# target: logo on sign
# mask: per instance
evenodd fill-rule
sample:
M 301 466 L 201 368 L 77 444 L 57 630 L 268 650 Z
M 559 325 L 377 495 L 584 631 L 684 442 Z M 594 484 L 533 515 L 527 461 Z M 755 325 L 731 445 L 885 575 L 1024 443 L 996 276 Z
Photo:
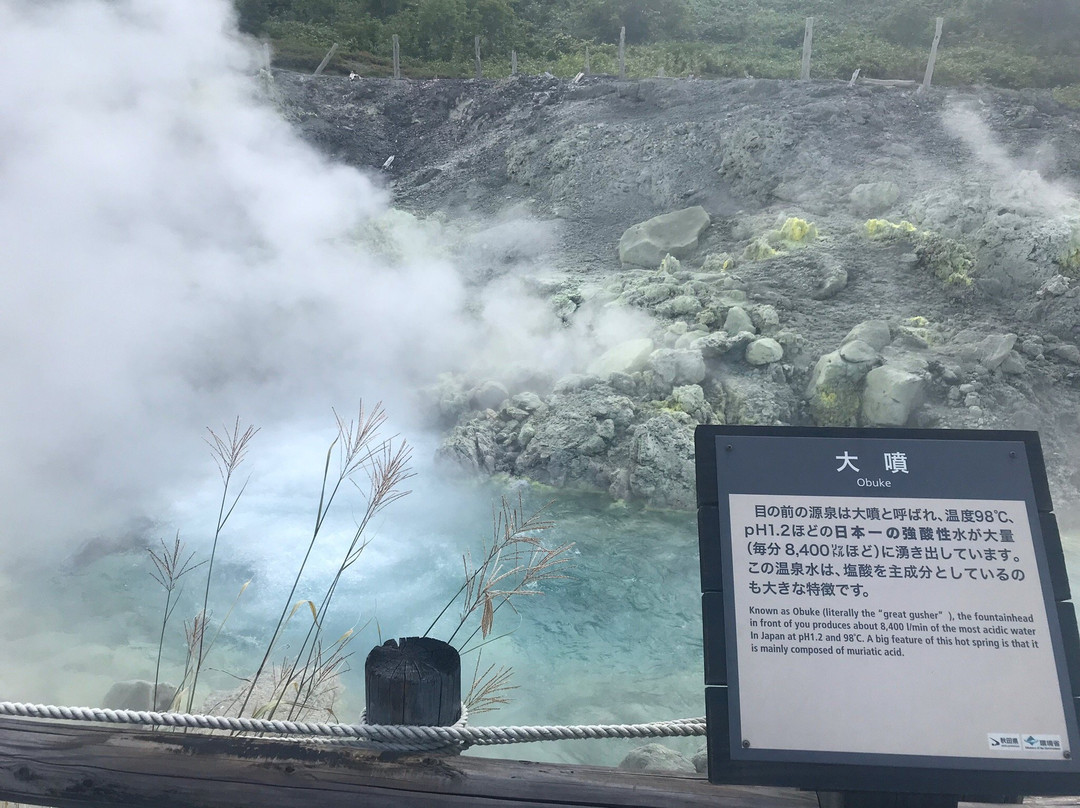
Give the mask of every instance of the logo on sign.
M 1059 735 L 1047 735 L 1025 734 L 1022 739 L 1023 748 L 1028 751 L 1039 752 L 1055 752 L 1060 753 L 1062 750 L 1061 740 Z
M 990 749 L 996 751 L 1016 751 L 1022 748 L 1021 741 L 1021 737 L 1019 733 L 988 733 L 988 741 Z

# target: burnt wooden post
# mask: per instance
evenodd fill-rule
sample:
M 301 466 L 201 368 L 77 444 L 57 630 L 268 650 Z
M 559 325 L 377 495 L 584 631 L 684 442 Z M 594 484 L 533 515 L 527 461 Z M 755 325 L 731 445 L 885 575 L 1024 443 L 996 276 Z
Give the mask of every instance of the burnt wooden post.
M 399 36 L 395 33 L 392 38 L 393 79 L 400 79 L 400 49 Z
M 461 691 L 460 657 L 456 649 L 444 642 L 426 637 L 410 637 L 399 640 L 392 639 L 372 649 L 367 658 L 365 666 L 366 692 L 366 721 L 371 724 L 446 726 L 454 724 L 460 717 Z
M 474 39 L 475 57 L 475 71 L 477 79 L 482 78 L 481 47 L 481 37 L 476 35 Z
M 516 50 L 511 50 L 511 76 L 517 75 L 518 69 L 518 59 Z
M 588 44 L 585 45 L 584 62 L 584 71 L 585 76 L 591 76 L 591 71 L 590 56 Z

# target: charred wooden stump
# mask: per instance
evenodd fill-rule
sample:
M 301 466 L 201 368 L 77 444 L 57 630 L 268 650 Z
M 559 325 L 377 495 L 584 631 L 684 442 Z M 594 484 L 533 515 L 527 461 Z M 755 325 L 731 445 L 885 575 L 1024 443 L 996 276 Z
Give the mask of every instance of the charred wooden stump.
M 366 690 L 366 721 L 372 724 L 446 726 L 454 724 L 460 717 L 461 689 L 460 658 L 457 650 L 447 643 L 427 637 L 410 637 L 399 640 L 392 639 L 372 649 L 367 658 L 365 666 Z

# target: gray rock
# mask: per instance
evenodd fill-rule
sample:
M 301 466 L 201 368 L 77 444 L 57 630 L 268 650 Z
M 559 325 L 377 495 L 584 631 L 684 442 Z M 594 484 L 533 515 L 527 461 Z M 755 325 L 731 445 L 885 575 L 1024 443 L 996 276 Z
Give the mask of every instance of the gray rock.
M 496 409 L 509 398 L 509 392 L 504 385 L 496 381 L 488 380 L 472 391 L 470 399 L 477 409 Z
M 700 352 L 703 357 L 712 358 L 721 356 L 734 349 L 740 349 L 754 339 L 754 335 L 746 331 L 740 332 L 734 335 L 730 335 L 722 331 L 717 331 L 695 340 L 690 345 L 691 349 Z
M 1053 355 L 1065 360 L 1074 364 L 1080 364 L 1080 349 L 1076 345 L 1068 344 L 1063 344 L 1054 347 L 1050 351 Z
M 728 311 L 724 323 L 723 330 L 730 335 L 734 335 L 745 331 L 756 335 L 757 331 L 751 318 L 741 306 L 733 306 Z
M 662 745 L 653 743 L 636 748 L 629 753 L 619 764 L 618 768 L 630 771 L 696 773 L 695 765 L 683 755 Z
M 839 350 L 839 354 L 845 361 L 859 363 L 877 361 L 880 357 L 877 351 L 868 343 L 860 339 L 856 339 L 842 344 Z
M 689 295 L 679 295 L 663 303 L 656 307 L 656 312 L 662 316 L 669 317 L 679 317 L 696 315 L 702 308 L 700 303 L 696 297 Z
M 552 392 L 559 393 L 573 392 L 586 389 L 595 385 L 601 381 L 598 376 L 590 373 L 591 374 L 569 374 L 558 379 L 555 383 Z
M 665 412 L 634 428 L 628 466 L 628 488 L 631 496 L 661 507 L 690 508 L 695 501 L 695 486 L 693 424 L 689 416 L 685 416 L 686 423 L 679 423 L 673 415 Z
M 1000 372 L 1009 375 L 1021 375 L 1026 372 L 1026 365 L 1022 357 L 1015 351 L 1011 351 L 999 367 Z
M 708 332 L 701 330 L 693 330 L 681 335 L 675 342 L 673 347 L 677 349 L 690 349 L 698 339 L 708 336 Z
M 651 354 L 649 362 L 651 368 L 658 378 L 668 385 L 676 385 L 697 384 L 705 378 L 706 370 L 701 350 L 658 349 Z
M 707 213 L 701 205 L 658 216 L 629 228 L 623 234 L 618 245 L 620 261 L 625 264 L 632 264 L 648 267 L 658 267 L 665 256 L 669 254 L 678 258 L 692 252 L 697 246 L 700 235 L 712 223 Z
M 691 761 L 697 773 L 707 773 L 708 769 L 708 757 L 707 746 L 703 746 L 692 757 Z
M 671 398 L 675 406 L 687 413 L 699 423 L 706 424 L 715 423 L 715 414 L 706 398 L 702 387 L 697 384 L 674 387 Z
M 842 341 L 841 345 L 848 343 L 855 340 L 860 340 L 871 346 L 875 350 L 879 352 L 889 345 L 892 340 L 889 325 L 883 320 L 867 320 L 853 327 Z
M 883 212 L 892 207 L 899 198 L 899 188 L 895 182 L 889 181 L 876 182 L 858 185 L 851 192 L 849 196 L 852 209 L 856 214 L 869 216 Z
M 766 304 L 755 307 L 752 312 L 752 317 L 758 328 L 759 333 L 766 334 L 772 334 L 779 326 L 779 315 L 775 307 L 769 304 Z
M 512 403 L 517 407 L 528 412 L 533 412 L 542 408 L 544 404 L 540 396 L 535 393 L 526 391 L 515 395 L 512 399 Z
M 860 395 L 863 381 L 874 365 L 872 361 L 846 361 L 838 350 L 821 356 L 815 366 L 805 392 L 815 422 L 820 426 L 856 426 L 861 403 Z
M 612 373 L 632 373 L 643 370 L 648 366 L 650 356 L 655 348 L 654 342 L 648 338 L 641 338 L 626 341 L 618 344 L 609 349 L 604 353 L 589 366 L 589 373 L 602 377 L 608 376 Z
M 777 341 L 768 337 L 752 341 L 747 347 L 745 357 L 748 363 L 755 366 L 760 366 L 779 361 L 783 356 L 783 348 Z
M 988 370 L 995 370 L 1002 364 L 1012 350 L 1017 340 L 1017 334 L 1007 334 L 1003 335 L 989 335 L 978 344 L 978 361 Z
M 849 276 L 847 270 L 839 266 L 834 266 L 826 272 L 819 286 L 810 296 L 816 300 L 825 300 L 833 297 L 846 288 L 849 280 Z
M 176 686 L 166 683 L 158 683 L 156 703 L 153 703 L 154 695 L 154 682 L 142 680 L 128 680 L 115 683 L 104 696 L 102 706 L 107 709 L 163 712 L 169 710 L 176 693 Z
M 913 410 L 922 401 L 926 380 L 924 375 L 887 365 L 873 369 L 868 373 L 862 398 L 862 415 L 865 423 L 877 426 L 905 426 Z

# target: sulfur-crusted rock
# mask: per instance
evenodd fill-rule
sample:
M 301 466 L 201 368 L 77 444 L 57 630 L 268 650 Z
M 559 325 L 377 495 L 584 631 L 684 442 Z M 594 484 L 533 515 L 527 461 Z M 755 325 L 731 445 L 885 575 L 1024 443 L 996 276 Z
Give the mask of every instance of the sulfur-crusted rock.
M 860 340 L 868 344 L 876 351 L 880 351 L 890 344 L 892 339 L 888 323 L 882 320 L 867 320 L 853 327 L 841 342 L 841 346 L 855 340 Z
M 711 223 L 710 217 L 703 207 L 695 206 L 656 217 L 628 228 L 619 240 L 619 258 L 622 263 L 648 267 L 659 267 L 665 256 L 669 254 L 678 258 L 690 253 L 697 247 L 699 237 Z
M 868 358 L 864 361 L 848 361 L 839 350 L 822 355 L 816 364 L 805 393 L 815 423 L 821 426 L 856 426 L 861 405 L 860 393 L 863 381 L 874 365 L 876 360 Z M 853 357 L 861 359 L 860 352 Z

